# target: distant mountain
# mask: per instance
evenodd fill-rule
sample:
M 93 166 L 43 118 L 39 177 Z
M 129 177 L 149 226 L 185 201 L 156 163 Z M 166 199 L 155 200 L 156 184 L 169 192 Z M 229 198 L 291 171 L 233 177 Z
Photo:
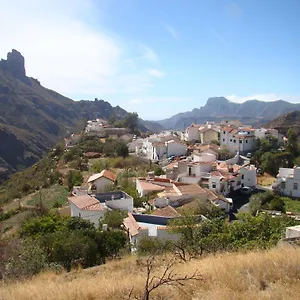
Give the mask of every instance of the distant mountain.
M 99 117 L 106 119 L 113 117 L 120 119 L 124 118 L 128 113 L 119 106 L 113 107 L 107 102 L 102 100 L 88 101 L 74 101 L 42 86 L 38 80 L 27 77 L 25 69 L 24 58 L 18 51 L 12 50 L 7 56 L 6 60 L 2 59 L 0 62 L 0 182 L 3 177 L 12 172 L 20 170 L 33 164 L 47 151 L 66 135 L 77 130 L 83 129 L 85 120 Z M 140 129 L 143 131 L 153 131 L 160 130 L 162 126 L 154 122 L 140 120 Z
M 246 124 L 255 125 L 270 121 L 282 114 L 288 113 L 296 110 L 300 110 L 300 104 L 294 104 L 281 100 L 269 102 L 254 100 L 250 100 L 243 103 L 238 103 L 232 102 L 223 97 L 216 97 L 208 99 L 206 104 L 202 107 L 193 109 L 192 111 L 177 114 L 165 120 L 158 121 L 158 123 L 169 129 L 183 129 L 193 123 L 202 123 L 206 121 L 215 121 L 217 122 L 226 119 L 236 119 L 241 121 Z
M 300 136 L 300 111 L 295 111 L 290 113 L 282 115 L 279 117 L 264 125 L 264 127 L 269 128 L 274 128 L 278 130 L 286 136 L 289 129 L 290 128 L 291 128 L 295 131 L 298 136 Z

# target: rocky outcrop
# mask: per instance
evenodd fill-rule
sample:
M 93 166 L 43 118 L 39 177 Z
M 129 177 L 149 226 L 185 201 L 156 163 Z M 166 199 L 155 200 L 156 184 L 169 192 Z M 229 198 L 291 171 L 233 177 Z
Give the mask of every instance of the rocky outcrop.
M 2 59 L 0 62 L 0 69 L 3 71 L 8 73 L 14 77 L 19 79 L 23 81 L 28 81 L 26 76 L 25 65 L 25 60 L 21 53 L 16 50 L 13 49 L 12 51 L 7 54 L 7 60 Z

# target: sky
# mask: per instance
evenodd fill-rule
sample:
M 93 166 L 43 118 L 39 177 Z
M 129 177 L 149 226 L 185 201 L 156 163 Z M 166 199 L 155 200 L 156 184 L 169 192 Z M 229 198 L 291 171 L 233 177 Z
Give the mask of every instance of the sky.
M 238 1 L 218 0 L 29 0 L 0 0 L 0 58 L 6 58 L 6 53 L 14 49 L 20 51 L 25 58 L 27 75 L 38 79 L 45 86 L 75 100 L 85 100 L 102 99 L 127 110 L 137 112 L 143 119 L 158 120 L 203 106 L 209 97 L 224 96 L 233 102 L 243 102 L 249 99 L 268 101 L 281 99 L 293 102 L 300 102 L 300 20 L 299 16 L 300 0 L 242 0 Z

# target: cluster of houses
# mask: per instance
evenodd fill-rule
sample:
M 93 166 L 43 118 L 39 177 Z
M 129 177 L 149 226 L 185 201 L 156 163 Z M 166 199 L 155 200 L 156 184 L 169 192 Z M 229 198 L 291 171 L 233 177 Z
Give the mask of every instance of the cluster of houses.
M 208 202 L 228 212 L 232 209 L 233 203 L 230 194 L 246 187 L 255 188 L 257 183 L 257 169 L 250 162 L 251 153 L 254 149 L 257 138 L 277 139 L 279 144 L 284 144 L 284 138 L 276 129 L 253 128 L 249 126 L 244 126 L 238 121 L 227 121 L 217 124 L 210 122 L 199 125 L 193 124 L 186 128 L 185 132 L 166 131 L 143 138 L 131 136 L 128 143 L 129 151 L 154 162 L 161 162 L 165 175 L 158 177 L 151 175 L 134 179 L 136 184 L 136 189 L 140 197 L 148 196 L 152 198 L 144 205 L 144 211 L 134 208 L 132 197 L 123 191 L 110 192 L 117 186 L 117 175 L 108 170 L 90 176 L 84 187 L 74 187 L 72 197 L 68 198 L 71 209 L 71 215 L 80 217 L 91 221 L 98 227 L 100 218 L 104 217 L 107 212 L 114 209 L 126 211 L 128 215 L 124 220 L 123 226 L 127 232 L 134 249 L 142 237 L 154 237 L 173 240 L 179 238 L 178 234 L 170 232 L 168 225 L 171 220 L 182 217 L 180 208 L 194 205 L 196 201 Z M 281 168 L 278 175 L 278 179 L 273 188 L 288 196 L 300 197 L 300 167 L 292 169 Z M 120 138 L 128 133 L 125 128 L 114 128 L 101 119 L 88 121 L 85 131 L 86 134 L 95 136 Z M 73 134 L 66 140 L 66 146 L 71 147 L 79 141 L 80 135 Z M 231 153 L 229 160 L 220 160 L 220 151 L 225 148 Z

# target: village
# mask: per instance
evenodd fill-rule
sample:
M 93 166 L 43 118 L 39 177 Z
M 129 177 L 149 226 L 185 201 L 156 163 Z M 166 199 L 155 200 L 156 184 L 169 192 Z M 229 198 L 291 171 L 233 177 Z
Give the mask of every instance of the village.
M 105 169 L 90 176 L 82 186 L 73 186 L 72 196 L 68 198 L 72 217 L 79 217 L 91 221 L 96 227 L 100 226 L 99 220 L 104 217 L 108 210 L 121 210 L 127 213 L 122 225 L 129 237 L 133 251 L 143 237 L 153 237 L 163 240 L 179 240 L 180 236 L 169 231 L 168 223 L 177 218 L 181 217 L 182 208 L 196 206 L 199 202 L 208 203 L 225 212 L 230 220 L 239 209 L 247 211 L 249 197 L 253 194 L 267 191 L 296 198 L 300 196 L 300 187 L 298 183 L 300 179 L 300 168 L 280 168 L 277 179 L 273 184 L 266 187 L 259 186 L 257 181 L 260 171 L 260 166 L 252 158 L 258 139 L 275 140 L 277 149 L 284 149 L 287 138 L 275 129 L 255 128 L 235 120 L 229 120 L 216 124 L 210 121 L 203 124 L 192 124 L 183 131 L 165 131 L 143 137 L 139 137 L 129 132 L 126 128 L 115 128 L 103 120 L 99 119 L 88 121 L 84 134 L 90 136 L 95 136 L 102 140 L 106 138 L 123 141 L 127 144 L 130 155 L 138 157 L 155 165 L 161 170 L 158 175 L 152 171 L 143 177 L 135 177 L 131 178 L 140 197 L 148 198 L 138 207 L 134 207 L 133 197 L 124 191 L 116 191 L 117 181 L 117 174 L 111 170 Z M 65 138 L 65 149 L 70 149 L 79 142 L 82 134 L 72 134 L 69 138 Z M 267 211 L 275 216 L 282 216 L 281 212 Z M 286 213 L 295 218 L 292 212 Z M 202 214 L 201 219 L 207 219 Z M 107 224 L 101 224 L 105 229 Z

